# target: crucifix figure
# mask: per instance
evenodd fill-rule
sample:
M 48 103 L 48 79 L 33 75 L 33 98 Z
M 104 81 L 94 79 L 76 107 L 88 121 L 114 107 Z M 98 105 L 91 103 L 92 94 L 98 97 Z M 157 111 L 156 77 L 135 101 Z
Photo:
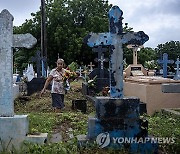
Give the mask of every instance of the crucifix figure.
M 100 62 L 100 67 L 98 67 L 100 71 L 98 72 L 100 72 L 100 76 L 98 77 L 103 78 L 104 78 L 104 62 L 108 62 L 108 58 L 104 58 L 104 55 L 103 52 L 100 58 L 101 59 L 97 59 L 96 57 L 95 61 Z
M 160 64 L 163 64 L 163 77 L 166 78 L 167 78 L 167 66 L 168 64 L 172 64 L 175 62 L 172 60 L 168 60 L 168 55 L 169 54 L 165 53 L 163 55 L 163 60 L 160 60 L 156 61 Z
M 87 36 L 85 37 L 84 41 L 91 47 L 95 47 L 101 45 L 107 47 L 109 47 L 110 51 L 110 97 L 113 98 L 123 98 L 123 50 L 122 45 L 125 44 L 132 44 L 143 45 L 149 38 L 145 33 L 141 31 L 136 33 L 134 32 L 123 33 L 122 21 L 122 17 L 123 13 L 118 6 L 113 6 L 108 13 L 109 19 L 109 32 L 103 33 L 91 33 Z
M 174 63 L 177 65 L 176 69 L 177 68 L 175 77 L 173 78 L 176 80 L 180 80 L 180 78 L 179 67 L 180 63 L 179 58 L 176 59 L 178 60 Z
M 12 73 L 13 67 L 13 55 L 12 48 L 15 47 L 21 47 L 30 48 L 34 45 L 36 44 L 37 40 L 30 34 L 17 34 L 13 35 L 13 17 L 9 12 L 8 10 L 3 10 L 0 14 L 0 116 L 6 117 L 10 117 L 14 115 L 14 111 L 13 94 L 13 71 Z

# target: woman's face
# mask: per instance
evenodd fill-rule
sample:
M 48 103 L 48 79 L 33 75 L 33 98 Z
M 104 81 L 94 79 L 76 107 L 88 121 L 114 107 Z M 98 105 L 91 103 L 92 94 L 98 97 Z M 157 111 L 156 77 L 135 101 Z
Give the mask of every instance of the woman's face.
M 64 62 L 59 60 L 58 62 L 57 60 L 57 67 L 60 71 L 63 67 L 64 65 Z

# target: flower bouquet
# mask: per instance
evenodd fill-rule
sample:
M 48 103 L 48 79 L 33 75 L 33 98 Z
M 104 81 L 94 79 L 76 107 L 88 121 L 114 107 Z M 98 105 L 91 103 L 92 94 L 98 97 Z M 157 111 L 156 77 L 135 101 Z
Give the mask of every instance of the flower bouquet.
M 77 76 L 78 75 L 74 72 L 70 72 L 72 71 L 65 69 L 65 73 L 63 77 L 63 81 L 65 90 L 70 90 L 70 86 L 69 81 L 73 81 Z

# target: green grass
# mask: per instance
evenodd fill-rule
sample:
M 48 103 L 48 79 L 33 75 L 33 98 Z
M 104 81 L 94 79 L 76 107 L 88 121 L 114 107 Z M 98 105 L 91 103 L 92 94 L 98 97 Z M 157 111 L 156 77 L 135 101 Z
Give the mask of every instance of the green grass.
M 167 137 L 176 139 L 174 144 L 161 144 L 159 145 L 161 150 L 164 152 L 176 154 L 174 153 L 180 153 L 180 118 L 174 117 L 170 115 L 159 112 L 159 113 L 154 114 L 151 118 L 151 116 L 148 116 L 149 127 L 148 132 L 149 130 L 149 134 L 153 135 L 155 137 Z
M 87 129 L 88 115 L 93 114 L 94 116 L 95 110 L 91 102 L 87 102 L 88 110 L 87 114 L 82 114 L 81 112 L 73 111 L 71 108 L 71 101 L 74 99 L 85 99 L 81 92 L 81 83 L 73 82 L 71 85 L 72 91 L 71 89 L 65 97 L 65 101 L 66 109 L 61 113 L 56 113 L 52 111 L 51 104 L 51 99 L 49 91 L 44 97 L 40 98 L 38 93 L 31 96 L 27 98 L 20 98 L 15 101 L 15 112 L 18 114 L 22 114 L 24 113 L 29 115 L 29 133 L 31 134 L 46 133 L 50 134 L 56 132 L 61 132 L 64 141 L 57 143 L 48 143 L 43 145 L 39 145 L 31 143 L 26 142 L 20 151 L 16 151 L 10 152 L 4 151 L 6 152 L 2 154 L 18 153 L 17 154 L 52 154 L 60 153 L 58 154 L 85 154 L 83 153 L 92 154 L 122 154 L 128 152 L 123 150 L 119 151 L 108 149 L 100 149 L 95 145 L 91 146 L 93 147 L 78 149 L 77 146 L 77 139 L 69 139 L 67 133 L 68 129 L 72 127 L 74 136 L 82 134 L 87 134 Z M 149 134 L 155 137 L 175 137 L 176 144 L 160 144 L 160 151 L 163 153 L 171 153 L 176 154 L 180 153 L 180 119 L 173 117 L 170 115 L 159 113 L 154 114 L 156 115 L 150 116 L 145 116 L 149 122 Z

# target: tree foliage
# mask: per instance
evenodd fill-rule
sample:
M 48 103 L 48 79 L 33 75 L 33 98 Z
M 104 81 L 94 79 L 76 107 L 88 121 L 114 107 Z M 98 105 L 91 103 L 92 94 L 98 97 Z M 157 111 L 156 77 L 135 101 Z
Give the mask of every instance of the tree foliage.
M 59 56 L 64 59 L 67 64 L 74 62 L 78 64 L 82 64 L 86 65 L 93 60 L 98 56 L 91 51 L 93 50 L 83 43 L 83 38 L 90 32 L 108 32 L 108 18 L 107 14 L 112 5 L 108 5 L 108 1 L 98 0 L 46 0 L 46 16 L 47 20 L 46 24 L 47 30 L 47 44 L 48 60 L 48 64 L 51 68 L 55 66 L 55 62 Z M 21 49 L 17 52 L 14 52 L 14 57 L 16 67 L 20 70 L 24 69 L 32 56 L 34 56 L 36 51 L 40 50 L 41 38 L 41 14 L 40 10 L 35 13 L 32 13 L 32 19 L 26 21 L 20 26 L 14 28 L 14 33 L 30 33 L 37 38 L 37 43 L 34 48 L 29 50 L 25 49 Z M 164 52 L 168 53 L 169 57 L 170 58 L 175 60 L 180 53 L 180 43 L 177 41 L 173 41 L 158 45 L 156 49 L 148 48 L 141 49 L 141 50 L 138 54 L 138 63 L 144 64 L 145 61 L 155 60 L 159 58 Z M 133 52 L 124 45 L 123 47 L 124 51 L 124 58 L 126 58 L 127 64 L 132 64 L 133 58 Z M 123 31 L 126 32 L 132 31 L 133 28 L 129 27 L 126 22 Z
M 169 41 L 171 42 L 167 42 L 164 44 L 159 44 L 155 50 L 158 57 L 158 58 L 162 58 L 163 53 L 167 53 L 170 60 L 171 59 L 175 61 L 176 61 L 177 57 L 180 56 L 180 42 L 178 41 Z
M 142 48 L 138 53 L 138 62 L 143 65 L 145 64 L 145 61 L 157 60 L 157 58 L 155 50 L 149 47 L 145 47 L 147 48 Z
M 104 32 L 108 31 L 108 18 L 107 14 L 112 5 L 108 5 L 108 1 L 96 0 L 46 0 L 46 10 L 47 24 L 46 22 L 47 30 L 47 43 L 48 59 L 48 63 L 51 67 L 55 65 L 55 62 L 58 57 L 58 52 L 60 57 L 64 59 L 67 64 L 69 64 L 74 61 L 80 64 L 80 62 L 87 65 L 92 60 L 94 55 L 90 48 L 83 44 L 83 38 L 90 32 Z M 37 38 L 38 41 L 36 47 L 28 51 L 32 53 L 32 55 L 35 54 L 35 50 L 40 49 L 40 39 L 41 33 L 40 28 L 41 22 L 41 15 L 40 11 L 31 14 L 33 18 L 27 21 L 18 27 L 14 27 L 14 33 L 30 33 Z M 19 64 L 19 55 L 25 54 L 26 49 L 17 51 L 19 52 L 15 54 L 15 62 Z M 26 55 L 21 57 L 21 64 L 29 61 L 30 57 Z

